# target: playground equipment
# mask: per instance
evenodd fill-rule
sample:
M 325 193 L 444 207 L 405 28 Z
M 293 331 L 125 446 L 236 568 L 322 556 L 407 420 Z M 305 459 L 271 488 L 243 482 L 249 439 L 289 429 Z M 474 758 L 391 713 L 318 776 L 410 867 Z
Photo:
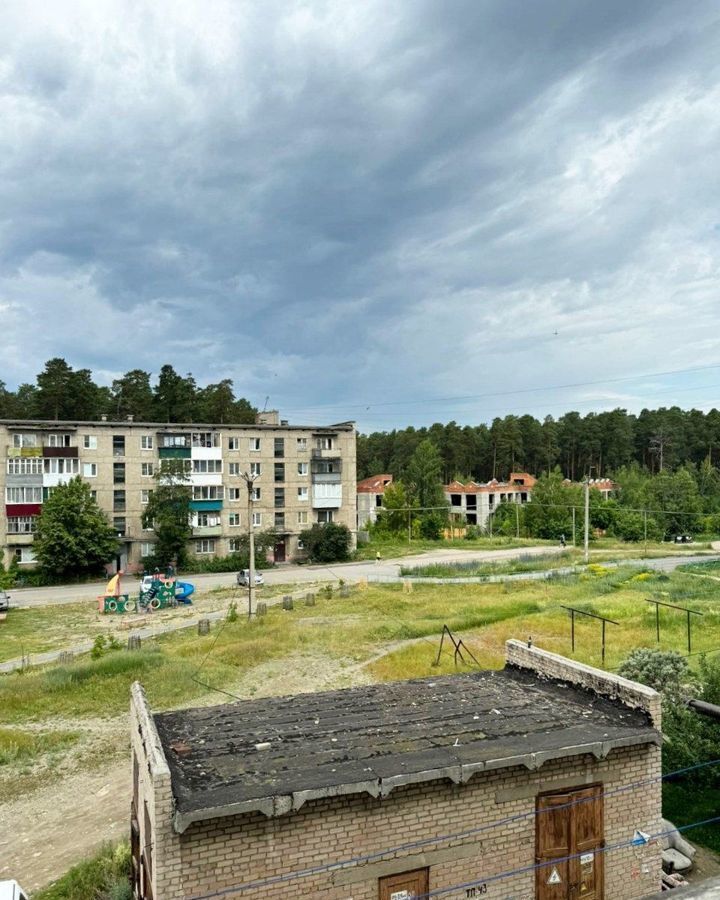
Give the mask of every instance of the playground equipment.
M 177 581 L 174 577 L 168 577 L 157 574 L 142 577 L 137 600 L 128 594 L 110 593 L 98 597 L 98 610 L 103 613 L 126 613 L 175 607 L 180 603 L 187 605 L 192 605 L 191 595 L 195 592 L 195 586 L 190 583 Z M 118 583 L 111 580 L 114 587 Z

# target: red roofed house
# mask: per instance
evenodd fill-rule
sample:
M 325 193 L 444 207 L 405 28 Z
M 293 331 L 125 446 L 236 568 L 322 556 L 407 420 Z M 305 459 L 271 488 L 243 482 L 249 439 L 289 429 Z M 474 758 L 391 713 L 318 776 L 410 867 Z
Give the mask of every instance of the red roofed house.
M 500 504 L 507 502 L 525 504 L 530 500 L 532 489 L 536 482 L 536 478 L 528 473 L 520 472 L 512 472 L 507 482 L 499 482 L 494 479 L 486 483 L 471 482 L 464 484 L 455 480 L 443 488 L 452 513 L 461 514 L 469 525 L 486 526 L 491 515 Z
M 389 474 L 378 474 L 365 479 L 357 483 L 357 524 L 358 530 L 364 530 L 377 519 L 377 510 L 382 508 L 384 492 L 387 486 L 393 482 L 393 476 Z

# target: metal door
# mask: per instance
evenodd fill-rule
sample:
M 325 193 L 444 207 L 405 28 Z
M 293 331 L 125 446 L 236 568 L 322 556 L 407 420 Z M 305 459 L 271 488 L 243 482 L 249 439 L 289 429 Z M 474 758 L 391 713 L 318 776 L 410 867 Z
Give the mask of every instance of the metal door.
M 379 880 L 379 900 L 412 900 L 412 898 L 421 897 L 429 891 L 429 872 L 428 868 L 424 868 L 396 875 L 388 876 Z

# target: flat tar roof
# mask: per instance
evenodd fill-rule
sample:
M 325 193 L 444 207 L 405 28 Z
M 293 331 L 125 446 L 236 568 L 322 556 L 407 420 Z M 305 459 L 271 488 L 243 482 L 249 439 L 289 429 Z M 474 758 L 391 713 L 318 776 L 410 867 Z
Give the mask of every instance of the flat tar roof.
M 175 827 L 181 833 L 194 821 L 259 810 L 270 817 L 297 809 L 310 799 L 345 794 L 384 796 L 400 785 L 446 778 L 460 784 L 479 772 L 520 765 L 534 770 L 547 760 L 588 753 L 602 759 L 612 748 L 661 742 L 646 713 L 579 687 L 541 678 L 529 671 L 507 667 L 502 670 L 389 683 L 329 692 L 257 700 L 158 714 L 154 718 L 170 769 L 176 806 Z

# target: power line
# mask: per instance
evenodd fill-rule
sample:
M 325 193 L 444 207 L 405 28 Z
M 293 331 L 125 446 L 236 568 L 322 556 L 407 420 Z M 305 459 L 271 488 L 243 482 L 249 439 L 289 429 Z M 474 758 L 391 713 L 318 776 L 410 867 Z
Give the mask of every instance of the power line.
M 354 404 L 329 403 L 295 408 L 290 407 L 287 411 L 308 411 L 324 409 L 361 409 L 413 405 L 426 405 L 438 403 L 469 402 L 492 397 L 500 397 L 570 389 L 628 382 L 644 379 L 681 375 L 720 369 L 720 364 L 633 375 L 614 378 L 561 384 L 482 393 L 478 394 L 443 397 L 433 397 L 377 402 L 370 400 L 364 403 Z
M 526 813 L 518 813 L 466 831 L 436 836 L 383 849 L 374 853 L 307 868 L 264 879 L 239 884 L 232 887 L 220 889 L 214 892 L 193 896 L 188 900 L 210 900 L 232 894 L 265 887 L 348 867 L 372 862 L 392 854 L 418 849 L 452 840 L 459 840 L 475 836 L 489 830 L 519 821 L 535 818 L 543 813 L 571 807 L 582 803 L 589 802 L 589 798 L 582 798 L 548 809 L 536 809 Z M 719 764 L 720 759 L 715 759 L 651 778 L 645 779 L 604 792 L 603 798 L 639 789 L 653 783 Z M 494 877 L 506 877 L 514 872 Z M 463 886 L 455 886 L 451 889 L 458 890 Z M 477 884 L 491 879 L 480 879 Z

